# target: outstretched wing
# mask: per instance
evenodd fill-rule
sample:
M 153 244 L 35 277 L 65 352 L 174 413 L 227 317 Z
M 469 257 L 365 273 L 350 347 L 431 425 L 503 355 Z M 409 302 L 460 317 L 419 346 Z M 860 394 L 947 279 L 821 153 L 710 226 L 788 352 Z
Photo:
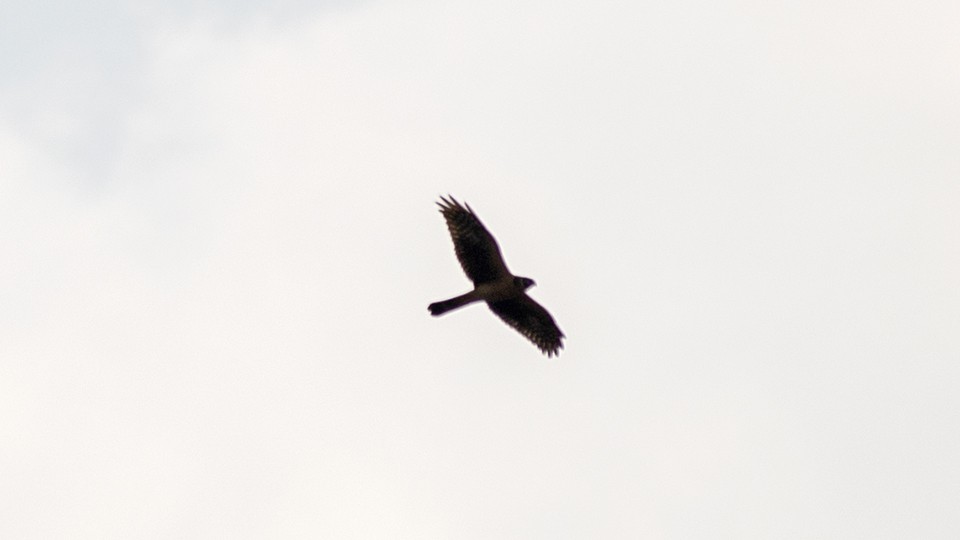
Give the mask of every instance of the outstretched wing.
M 487 230 L 467 204 L 463 206 L 450 195 L 449 199 L 441 197 L 441 202 L 437 203 L 446 222 L 454 244 L 457 257 L 466 275 L 476 284 L 497 280 L 510 275 L 494 238 Z
M 531 341 L 549 357 L 558 354 L 563 345 L 561 341 L 564 335 L 545 308 L 524 293 L 515 298 L 497 302 L 488 303 L 489 307 L 496 315 Z

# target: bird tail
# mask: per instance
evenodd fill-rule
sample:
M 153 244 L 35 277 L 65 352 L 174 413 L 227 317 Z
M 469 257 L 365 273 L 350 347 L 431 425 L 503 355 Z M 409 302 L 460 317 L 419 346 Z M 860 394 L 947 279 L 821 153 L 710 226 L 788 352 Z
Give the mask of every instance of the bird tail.
M 438 316 L 450 311 L 460 308 L 476 300 L 471 292 L 443 301 L 433 303 L 428 306 L 431 315 Z

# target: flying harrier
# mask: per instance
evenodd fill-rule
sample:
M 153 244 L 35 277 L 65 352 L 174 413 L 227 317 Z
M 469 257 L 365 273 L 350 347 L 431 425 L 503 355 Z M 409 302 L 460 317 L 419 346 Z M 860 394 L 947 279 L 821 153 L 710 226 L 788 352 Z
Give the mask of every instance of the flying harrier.
M 565 337 L 545 308 L 528 296 L 525 290 L 536 284 L 531 278 L 513 276 L 506 266 L 495 239 L 487 230 L 469 206 L 461 204 L 450 195 L 449 200 L 441 196 L 440 211 L 445 219 L 454 244 L 457 257 L 468 278 L 474 282 L 474 288 L 471 292 L 443 301 L 430 304 L 428 308 L 434 317 L 474 302 L 484 301 L 496 315 L 531 341 L 549 357 L 558 354 L 563 345 L 561 339 Z

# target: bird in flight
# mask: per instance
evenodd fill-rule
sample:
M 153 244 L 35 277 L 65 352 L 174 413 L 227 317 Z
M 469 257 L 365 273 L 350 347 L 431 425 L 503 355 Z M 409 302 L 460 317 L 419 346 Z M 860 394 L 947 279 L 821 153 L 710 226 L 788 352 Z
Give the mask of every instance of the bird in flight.
M 445 220 L 454 244 L 456 255 L 466 275 L 474 284 L 474 289 L 468 293 L 446 300 L 429 304 L 428 309 L 434 317 L 475 302 L 484 301 L 497 316 L 532 342 L 549 357 L 559 354 L 564 336 L 547 310 L 527 295 L 525 290 L 536 284 L 532 279 L 511 274 L 502 257 L 497 242 L 468 205 L 462 205 L 451 196 L 437 203 Z

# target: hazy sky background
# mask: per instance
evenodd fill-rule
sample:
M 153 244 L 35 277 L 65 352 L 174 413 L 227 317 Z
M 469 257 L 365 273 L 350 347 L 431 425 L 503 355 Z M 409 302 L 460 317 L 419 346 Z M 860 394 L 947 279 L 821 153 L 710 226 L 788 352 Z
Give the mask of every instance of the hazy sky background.
M 0 30 L 0 536 L 4 538 L 712 539 L 957 538 L 960 534 L 960 8 L 957 2 L 619 2 L 509 1 L 149 2 L 6 0 Z M 469 290 L 434 202 L 446 192 L 469 202 L 499 240 L 512 271 L 538 280 L 531 294 L 549 308 L 569 338 L 559 359 L 549 360 L 480 305 L 431 319 L 426 304 Z

